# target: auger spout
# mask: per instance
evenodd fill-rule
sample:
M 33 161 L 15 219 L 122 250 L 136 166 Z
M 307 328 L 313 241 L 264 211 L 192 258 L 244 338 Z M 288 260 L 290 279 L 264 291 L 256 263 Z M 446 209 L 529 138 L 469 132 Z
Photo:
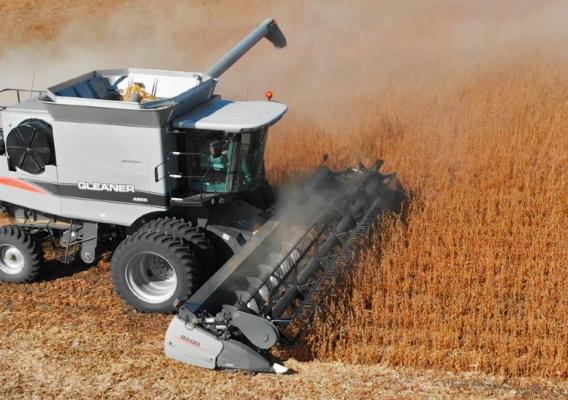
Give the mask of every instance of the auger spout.
M 259 25 L 258 27 L 242 40 L 205 72 L 206 75 L 216 79 L 218 78 L 245 54 L 261 40 L 264 38 L 268 39 L 276 48 L 282 48 L 286 46 L 287 42 L 284 35 L 273 18 L 269 18 Z

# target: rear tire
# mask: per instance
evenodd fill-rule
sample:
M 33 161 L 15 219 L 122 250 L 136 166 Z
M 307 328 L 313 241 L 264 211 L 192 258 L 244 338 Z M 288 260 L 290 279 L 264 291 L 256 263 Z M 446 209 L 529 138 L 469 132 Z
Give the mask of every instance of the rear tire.
M 137 232 L 153 232 L 164 233 L 181 240 L 186 243 L 196 256 L 201 267 L 202 275 L 202 279 L 208 279 L 216 271 L 218 266 L 215 248 L 207 236 L 190 222 L 185 220 L 171 217 L 165 217 L 156 219 L 145 224 Z
M 162 233 L 152 232 L 138 232 L 123 241 L 114 252 L 111 263 L 113 283 L 117 292 L 129 305 L 142 312 L 171 313 L 175 310 L 175 305 L 176 300 L 184 301 L 193 293 L 199 281 L 200 269 L 198 261 L 187 247 L 174 237 Z
M 0 228 L 0 280 L 12 283 L 25 283 L 33 281 L 37 278 L 43 258 L 43 253 L 39 245 L 29 233 L 23 229 L 16 226 L 6 226 Z

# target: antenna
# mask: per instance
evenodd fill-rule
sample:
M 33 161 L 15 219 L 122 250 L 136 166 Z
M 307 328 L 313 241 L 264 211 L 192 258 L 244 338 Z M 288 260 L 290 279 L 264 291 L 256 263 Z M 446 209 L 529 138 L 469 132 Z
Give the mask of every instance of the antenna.
M 32 74 L 31 86 L 30 87 L 29 98 L 31 101 L 34 88 L 35 80 L 35 69 L 34 67 Z

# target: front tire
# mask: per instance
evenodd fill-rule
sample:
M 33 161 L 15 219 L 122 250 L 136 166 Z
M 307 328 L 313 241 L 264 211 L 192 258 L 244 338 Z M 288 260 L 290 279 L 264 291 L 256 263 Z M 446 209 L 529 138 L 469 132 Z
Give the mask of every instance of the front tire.
M 27 283 L 35 280 L 38 276 L 42 259 L 42 251 L 39 245 L 29 233 L 23 229 L 15 226 L 6 226 L 0 228 L 0 280 L 12 283 Z
M 198 259 L 202 272 L 201 277 L 206 280 L 215 273 L 218 267 L 217 258 L 214 246 L 204 232 L 186 220 L 170 217 L 163 217 L 151 221 L 143 225 L 137 232 L 156 232 L 163 233 L 183 241 L 188 246 Z
M 174 237 L 159 232 L 139 232 L 124 240 L 115 251 L 112 258 L 112 280 L 118 294 L 130 305 L 141 312 L 172 313 L 175 309 L 176 300 L 186 300 L 194 291 L 199 280 L 200 268 L 199 263 L 191 251 Z

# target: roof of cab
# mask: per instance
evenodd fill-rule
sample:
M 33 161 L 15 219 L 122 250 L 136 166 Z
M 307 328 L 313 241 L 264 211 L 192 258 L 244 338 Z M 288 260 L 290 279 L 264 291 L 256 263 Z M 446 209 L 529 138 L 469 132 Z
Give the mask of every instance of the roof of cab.
M 269 126 L 277 122 L 287 112 L 287 106 L 281 103 L 266 101 L 251 101 L 239 102 L 224 100 L 216 98 L 208 101 L 178 118 L 172 123 L 175 128 L 212 130 L 220 130 L 230 132 L 239 132 L 243 130 L 261 128 L 259 127 Z

